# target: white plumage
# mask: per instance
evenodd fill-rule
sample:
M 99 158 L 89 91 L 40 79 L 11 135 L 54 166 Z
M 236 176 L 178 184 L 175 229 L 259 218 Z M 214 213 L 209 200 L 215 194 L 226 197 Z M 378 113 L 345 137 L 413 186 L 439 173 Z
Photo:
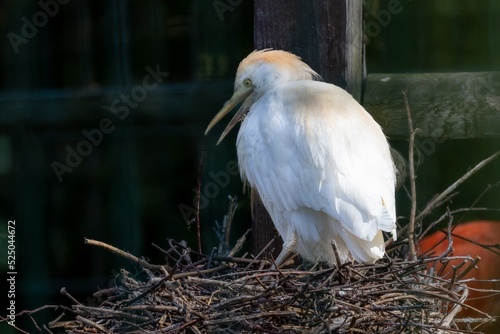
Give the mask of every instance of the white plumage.
M 395 239 L 396 219 L 394 194 L 395 180 L 395 171 L 387 141 L 380 127 L 356 100 L 344 90 L 331 84 L 315 81 L 319 76 L 295 55 L 282 51 L 263 50 L 253 52 L 241 62 L 236 75 L 234 95 L 214 118 L 208 127 L 207 132 L 226 114 L 239 103 L 244 103 L 222 135 L 221 140 L 239 120 L 243 120 L 236 142 L 241 176 L 258 192 L 277 229 L 284 241 L 283 250 L 275 262 L 280 265 L 292 251 L 296 251 L 304 258 L 312 262 L 322 260 L 333 266 L 335 262 L 331 241 L 335 241 L 342 263 L 352 258 L 362 263 L 372 263 L 382 257 L 385 251 L 382 231 L 392 232 Z

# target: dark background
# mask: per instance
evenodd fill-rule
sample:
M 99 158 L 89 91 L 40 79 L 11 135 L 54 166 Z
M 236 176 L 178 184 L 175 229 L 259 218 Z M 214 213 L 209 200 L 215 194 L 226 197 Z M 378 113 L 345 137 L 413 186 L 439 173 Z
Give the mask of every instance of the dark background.
M 196 228 L 191 211 L 180 212 L 179 206 L 192 208 L 199 179 L 206 201 L 199 202 L 203 251 L 208 252 L 219 243 L 212 229 L 216 220 L 220 222 L 227 211 L 229 194 L 239 198 L 233 233 L 234 240 L 250 226 L 248 195 L 243 194 L 239 174 L 227 172 L 227 165 L 236 159 L 234 145 L 236 130 L 216 148 L 215 143 L 226 121 L 205 138 L 203 132 L 210 119 L 231 95 L 235 71 L 240 60 L 253 50 L 253 1 L 162 1 L 158 0 L 100 1 L 68 0 L 50 9 L 53 15 L 36 14 L 44 11 L 36 1 L 10 1 L 0 4 L 0 264 L 2 273 L 7 272 L 7 220 L 16 220 L 16 311 L 36 308 L 46 304 L 71 304 L 59 292 L 62 286 L 82 302 L 92 302 L 88 297 L 99 287 L 107 287 L 120 269 L 137 270 L 130 263 L 103 250 L 84 245 L 84 237 L 100 240 L 157 263 L 163 263 L 162 255 L 151 243 L 167 247 L 167 238 L 186 241 L 196 249 Z M 493 0 L 401 1 L 402 12 L 380 24 L 380 32 L 367 39 L 366 64 L 368 73 L 498 71 L 500 66 L 500 2 Z M 432 153 L 423 152 L 423 159 L 418 169 L 418 203 L 420 209 L 435 195 L 477 163 L 500 148 L 500 139 L 460 139 L 437 143 Z M 500 163 L 496 161 L 468 181 L 450 204 L 451 209 L 471 206 L 488 186 L 500 182 Z M 99 144 L 91 146 L 88 154 L 59 180 L 54 170 L 54 161 L 65 165 L 69 147 L 74 150 L 86 138 L 81 131 L 97 129 L 106 117 L 112 121 L 115 129 L 103 135 Z M 122 95 L 140 91 L 148 67 L 170 73 L 155 89 L 150 89 L 122 121 L 107 110 Z M 389 0 L 365 0 L 365 23 L 376 20 L 379 12 L 387 8 Z M 474 206 L 500 209 L 500 193 L 498 185 L 482 196 Z M 499 212 L 487 211 L 456 217 L 457 222 L 477 218 L 500 219 Z M 404 225 L 409 202 L 403 189 L 398 194 L 398 212 Z M 221 173 L 231 177 L 228 185 L 206 188 Z M 35 317 L 40 323 L 53 320 L 58 313 L 46 310 Z M 406 156 L 407 142 L 399 140 L 391 143 Z M 25 28 L 30 37 L 23 37 L 23 26 L 38 21 L 36 31 Z M 16 323 L 21 327 L 30 328 L 30 320 L 26 317 Z M 3 311 L 7 306 L 6 289 L 0 292 Z M 493 86 L 500 99 L 500 82 Z

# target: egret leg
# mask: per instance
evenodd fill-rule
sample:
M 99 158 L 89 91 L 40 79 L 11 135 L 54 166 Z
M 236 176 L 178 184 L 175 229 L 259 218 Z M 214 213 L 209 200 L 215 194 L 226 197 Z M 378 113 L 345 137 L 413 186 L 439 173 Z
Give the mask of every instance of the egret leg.
M 275 269 L 285 262 L 285 261 L 293 252 L 295 248 L 297 241 L 295 231 L 290 231 L 287 235 L 285 240 L 281 251 L 277 258 L 276 257 L 275 263 L 272 267 L 272 269 Z

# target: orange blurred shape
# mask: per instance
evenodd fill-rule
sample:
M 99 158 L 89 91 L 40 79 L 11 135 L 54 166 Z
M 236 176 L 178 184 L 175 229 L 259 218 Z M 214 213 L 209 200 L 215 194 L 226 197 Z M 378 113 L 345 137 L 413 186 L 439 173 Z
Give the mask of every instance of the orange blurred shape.
M 478 220 L 460 224 L 452 230 L 453 247 L 453 256 L 469 256 L 473 258 L 480 257 L 477 267 L 469 271 L 462 279 L 469 279 L 473 278 L 478 281 L 468 282 L 469 294 L 465 304 L 487 313 L 491 316 L 500 317 L 500 294 L 489 292 L 482 292 L 477 290 L 500 290 L 500 281 L 492 282 L 483 282 L 489 280 L 500 280 L 500 221 L 486 220 Z M 444 230 L 435 232 L 423 238 L 419 243 L 419 256 L 432 254 L 438 256 L 444 253 L 448 248 L 447 232 Z M 440 277 L 451 278 L 452 265 L 458 265 L 463 259 L 451 260 L 442 271 L 443 263 L 436 262 L 436 272 Z M 486 333 L 500 333 L 500 318 L 496 322 L 489 324 L 485 324 L 476 329 Z M 457 318 L 469 317 L 474 318 L 484 318 L 484 316 L 473 310 L 464 308 L 457 316 Z M 478 323 L 471 323 L 471 328 L 475 327 Z M 431 262 L 428 267 L 433 267 L 435 263 Z M 466 263 L 458 272 L 466 268 Z M 479 245 L 490 246 L 488 249 Z

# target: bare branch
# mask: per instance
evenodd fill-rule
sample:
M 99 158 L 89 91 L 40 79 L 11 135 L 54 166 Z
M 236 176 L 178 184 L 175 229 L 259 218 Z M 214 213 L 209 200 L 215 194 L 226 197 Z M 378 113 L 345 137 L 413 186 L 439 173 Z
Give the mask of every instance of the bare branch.
M 137 263 L 142 266 L 151 270 L 157 270 L 161 268 L 164 268 L 166 266 L 158 265 L 153 265 L 129 253 L 117 248 L 113 246 L 100 241 L 85 238 L 84 241 L 87 244 L 97 246 L 105 249 L 111 252 L 121 256 L 129 260 Z
M 409 220 L 408 231 L 408 241 L 410 253 L 410 260 L 416 260 L 417 253 L 416 251 L 415 240 L 416 240 L 415 236 L 416 196 L 416 186 L 415 182 L 416 178 L 415 171 L 414 159 L 414 155 L 415 135 L 419 130 L 418 128 L 414 130 L 413 127 L 411 112 L 407 96 L 407 90 L 402 90 L 403 95 L 407 114 L 408 126 L 410 135 L 409 138 L 409 172 L 410 176 L 411 198 L 411 208 Z
M 431 212 L 437 205 L 439 203 L 448 195 L 452 192 L 461 184 L 493 160 L 500 156 L 500 151 L 497 152 L 482 161 L 456 181 L 444 191 L 431 201 L 425 208 L 416 218 L 416 220 L 421 220 Z

